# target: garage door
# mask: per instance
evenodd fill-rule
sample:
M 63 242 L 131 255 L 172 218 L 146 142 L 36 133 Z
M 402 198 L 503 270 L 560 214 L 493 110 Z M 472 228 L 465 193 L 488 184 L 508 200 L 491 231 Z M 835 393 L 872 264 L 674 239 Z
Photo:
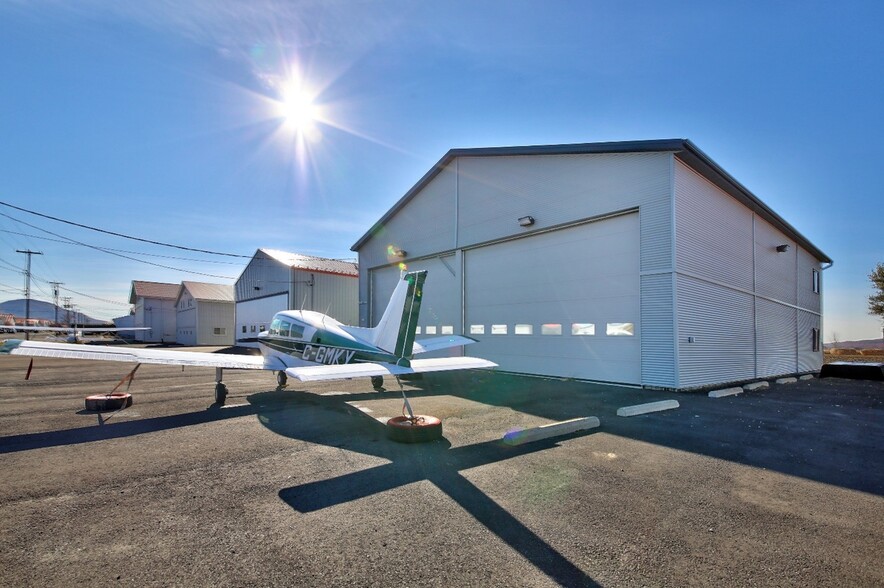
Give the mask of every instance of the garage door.
M 496 362 L 505 370 L 517 372 L 640 385 L 640 335 L 639 220 L 637 212 L 604 220 L 465 251 L 466 291 L 466 334 L 481 341 L 469 351 Z
M 257 338 L 263 327 L 268 328 L 271 320 L 276 312 L 288 309 L 288 292 L 246 301 L 236 302 L 236 344 L 240 346 L 253 347 L 258 347 Z

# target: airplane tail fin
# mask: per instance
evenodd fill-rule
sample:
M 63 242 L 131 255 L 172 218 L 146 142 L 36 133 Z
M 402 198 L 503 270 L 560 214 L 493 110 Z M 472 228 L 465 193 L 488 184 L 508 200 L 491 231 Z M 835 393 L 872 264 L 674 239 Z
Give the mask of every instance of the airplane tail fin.
M 427 270 L 406 273 L 396 287 L 378 325 L 372 329 L 372 343 L 378 347 L 395 355 L 401 361 L 401 365 L 407 365 L 412 355 L 422 296 L 423 285 L 427 276 Z

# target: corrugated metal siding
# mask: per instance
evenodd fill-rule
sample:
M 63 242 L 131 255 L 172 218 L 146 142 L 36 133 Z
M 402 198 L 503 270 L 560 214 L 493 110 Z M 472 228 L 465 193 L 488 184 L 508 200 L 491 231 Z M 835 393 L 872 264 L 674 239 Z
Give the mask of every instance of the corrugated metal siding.
M 198 319 L 198 328 L 197 345 L 232 345 L 234 341 L 234 304 L 230 303 L 210 302 L 205 301 L 197 303 Z M 223 329 L 224 335 L 216 335 L 213 331 L 217 328 Z
M 692 387 L 752 379 L 755 375 L 755 335 L 753 294 L 682 275 L 677 275 L 679 374 L 679 387 Z
M 675 162 L 676 252 L 676 267 L 678 272 L 685 272 L 717 282 L 751 291 L 753 287 L 753 212 L 679 161 Z
M 668 209 L 670 198 L 670 153 L 635 153 L 631 154 L 547 155 L 484 157 L 458 157 L 459 247 L 465 247 L 527 232 L 516 222 L 519 217 L 530 215 L 536 219 L 532 231 L 659 202 Z M 669 251 L 669 213 L 660 216 L 663 226 L 652 224 L 641 228 L 655 235 L 663 233 L 663 239 L 643 235 L 642 246 L 656 251 L 655 242 Z M 659 269 L 642 264 L 642 270 Z M 664 265 L 669 266 L 668 256 Z
M 663 274 L 641 275 L 641 325 L 642 329 L 641 346 L 641 363 L 642 385 L 672 388 L 677 387 L 676 358 L 674 344 L 675 337 L 674 328 L 675 315 L 671 272 Z
M 358 278 L 296 270 L 292 270 L 292 294 L 290 302 L 291 308 L 309 310 L 325 313 L 344 324 L 356 325 L 358 320 Z
M 823 363 L 822 342 L 822 333 L 820 333 L 820 346 L 819 351 L 813 352 L 813 334 L 812 330 L 821 328 L 819 315 L 798 310 L 798 330 L 797 334 L 798 354 L 798 360 L 797 371 L 802 372 L 819 371 Z
M 797 355 L 796 336 L 797 324 L 796 309 L 761 298 L 756 298 L 757 318 L 756 324 L 757 334 L 757 377 L 769 377 L 793 373 L 797 372 Z
M 770 224 L 756 216 L 755 221 L 755 252 L 756 274 L 756 294 L 791 304 L 797 304 L 796 261 L 796 244 L 787 238 Z M 775 249 L 780 245 L 789 245 L 788 251 L 780 253 Z
M 359 250 L 360 272 L 364 274 L 368 269 L 400 261 L 387 255 L 387 246 L 392 245 L 406 251 L 408 259 L 417 258 L 442 251 L 450 251 L 455 247 L 454 237 L 456 213 L 456 175 L 450 166 L 441 172 L 375 235 Z
M 284 292 L 288 292 L 290 284 L 290 268 L 258 250 L 235 283 L 235 292 L 236 302 L 250 300 Z
M 821 264 L 811 255 L 805 249 L 798 249 L 798 277 L 797 281 L 798 293 L 798 306 L 817 313 L 821 313 L 822 277 Z M 819 271 L 820 289 L 819 293 L 813 292 L 813 269 Z

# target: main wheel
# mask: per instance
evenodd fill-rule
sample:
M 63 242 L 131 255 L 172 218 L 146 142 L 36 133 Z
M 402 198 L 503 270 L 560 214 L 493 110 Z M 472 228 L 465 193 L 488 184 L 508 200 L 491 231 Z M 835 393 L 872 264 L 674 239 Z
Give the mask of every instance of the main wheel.
M 276 375 L 277 383 L 280 388 L 287 386 L 287 374 L 283 371 L 278 371 Z
M 387 421 L 387 432 L 390 439 L 397 442 L 408 443 L 417 443 L 434 441 L 442 438 L 442 425 L 441 420 L 435 417 L 423 415 L 416 415 L 413 419 L 403 416 L 393 417 Z
M 384 382 L 383 376 L 371 376 L 371 382 L 372 386 L 375 391 L 380 392 L 384 391 L 383 384 L 383 380 Z
M 225 384 L 221 382 L 217 382 L 215 388 L 215 403 L 222 405 L 225 403 L 228 391 L 228 390 Z

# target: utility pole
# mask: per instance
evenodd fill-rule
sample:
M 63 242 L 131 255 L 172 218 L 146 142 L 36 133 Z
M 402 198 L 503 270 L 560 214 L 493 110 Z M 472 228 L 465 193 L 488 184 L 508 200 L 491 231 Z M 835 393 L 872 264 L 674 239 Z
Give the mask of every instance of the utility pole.
M 63 306 L 66 311 L 66 326 L 70 326 L 70 310 L 72 306 L 71 303 L 71 297 L 63 297 Z
M 31 289 L 30 291 L 31 275 L 31 261 L 32 255 L 41 255 L 44 253 L 28 250 L 16 250 L 16 252 L 28 255 L 27 256 L 27 264 L 25 274 L 25 286 L 26 308 L 25 326 L 29 326 L 30 312 L 30 297 Z M 26 330 L 26 339 L 30 340 L 30 331 Z
M 64 284 L 56 281 L 57 282 L 49 282 L 53 287 L 53 299 L 55 311 L 55 316 L 54 321 L 57 326 L 58 322 L 58 314 L 59 290 L 59 286 Z

